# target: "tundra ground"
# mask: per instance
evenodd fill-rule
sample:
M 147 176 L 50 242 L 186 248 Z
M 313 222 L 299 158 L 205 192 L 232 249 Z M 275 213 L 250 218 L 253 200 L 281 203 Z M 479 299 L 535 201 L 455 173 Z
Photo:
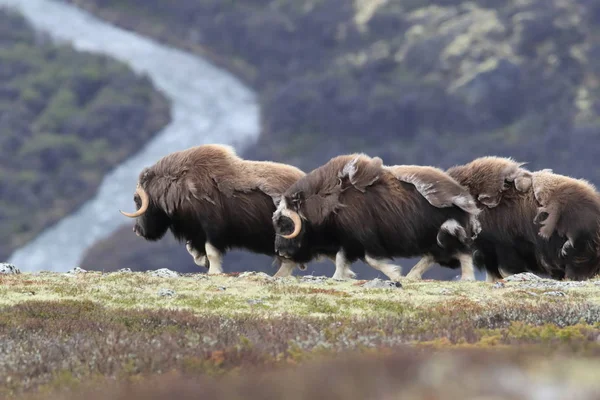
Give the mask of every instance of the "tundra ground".
M 161 278 L 150 273 L 110 273 L 90 272 L 78 274 L 41 273 L 0 276 L 0 397 L 23 398 L 36 395 L 47 398 L 184 398 L 231 399 L 244 392 L 247 398 L 341 398 L 347 399 L 381 398 L 402 392 L 402 398 L 448 398 L 455 395 L 519 399 L 532 398 L 541 390 L 563 398 L 578 392 L 576 398 L 587 399 L 600 387 L 594 372 L 600 367 L 600 350 L 600 281 L 562 282 L 541 280 L 511 281 L 494 284 L 479 282 L 404 281 L 402 287 L 367 288 L 364 281 L 341 282 L 317 277 L 274 279 L 263 274 L 209 276 L 201 274 Z

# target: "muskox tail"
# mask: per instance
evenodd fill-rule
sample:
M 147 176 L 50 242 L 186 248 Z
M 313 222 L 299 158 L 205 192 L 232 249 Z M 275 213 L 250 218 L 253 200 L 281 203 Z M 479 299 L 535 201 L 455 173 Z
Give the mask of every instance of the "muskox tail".
M 439 246 L 445 249 L 458 248 L 472 245 L 473 241 L 473 237 L 467 234 L 466 230 L 456 219 L 450 219 L 443 223 L 438 232 L 437 237 L 437 242 Z

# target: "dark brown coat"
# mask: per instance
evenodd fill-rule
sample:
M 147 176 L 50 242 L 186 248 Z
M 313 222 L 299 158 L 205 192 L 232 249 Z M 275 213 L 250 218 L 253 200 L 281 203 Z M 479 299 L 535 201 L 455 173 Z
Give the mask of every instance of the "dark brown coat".
M 142 206 L 142 199 L 147 196 L 148 206 L 145 212 L 137 218 L 134 231 L 148 240 L 159 240 L 169 228 L 177 239 L 188 241 L 190 246 L 201 253 L 207 243 L 222 253 L 231 248 L 242 248 L 262 254 L 274 255 L 275 234 L 271 219 L 282 193 L 305 174 L 293 166 L 277 163 L 242 160 L 230 146 L 212 144 L 199 146 L 167 155 L 152 166 L 144 169 L 140 174 L 138 186 L 141 190 L 133 197 L 139 211 Z
M 469 253 L 468 249 L 474 235 L 469 213 L 456 206 L 441 208 L 433 206 L 412 184 L 400 181 L 377 157 L 373 158 L 363 154 L 351 154 L 336 157 L 299 180 L 287 190 L 273 218 L 277 233 L 276 248 L 296 262 L 307 262 L 323 252 L 343 250 L 348 260 L 353 261 L 369 256 L 380 259 L 390 259 L 396 257 L 412 257 L 432 254 L 440 264 L 454 268 L 460 267 L 457 255 Z M 289 214 L 297 216 L 297 223 L 291 221 Z

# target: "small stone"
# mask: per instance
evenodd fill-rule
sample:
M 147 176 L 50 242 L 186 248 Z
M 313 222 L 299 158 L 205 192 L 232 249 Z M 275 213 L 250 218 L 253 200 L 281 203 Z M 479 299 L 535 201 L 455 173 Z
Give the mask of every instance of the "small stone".
M 166 268 L 162 268 L 154 271 L 150 271 L 150 275 L 158 277 L 167 278 L 177 277 L 180 275 L 176 272 L 170 270 Z
M 227 289 L 227 288 L 223 286 L 221 286 L 217 288 L 219 289 L 217 290 L 224 291 Z
M 505 288 L 505 284 L 502 282 L 499 281 L 495 283 L 492 287 L 492 288 L 496 289 Z
M 115 272 L 122 273 L 132 273 L 132 270 L 129 268 L 122 268 Z
M 543 294 L 547 296 L 560 297 L 565 297 L 566 295 L 564 292 L 560 291 L 548 291 L 550 292 L 546 292 Z
M 251 276 L 256 275 L 256 272 L 254 271 L 245 271 L 247 272 L 242 272 L 239 276 L 238 274 L 238 278 L 245 278 Z
M 328 278 L 325 276 L 320 276 L 306 275 L 301 278 L 303 282 L 317 282 L 321 283 L 325 282 Z
M 162 297 L 171 297 L 175 296 L 176 293 L 173 290 L 169 289 L 163 288 L 158 291 L 158 295 Z
M 521 273 L 509 276 L 509 277 L 504 278 L 504 281 L 513 282 L 535 281 L 538 281 L 543 279 L 539 277 L 538 276 L 528 272 L 524 273 Z
M 8 263 L 0 263 L 0 274 L 20 274 L 21 272 L 15 265 Z
M 73 275 L 78 274 L 85 273 L 88 271 L 78 267 L 76 267 L 66 272 L 66 274 L 71 274 Z
M 445 295 L 449 295 L 453 294 L 453 291 L 450 290 L 446 288 L 444 288 L 439 291 L 439 294 Z
M 386 280 L 382 280 L 378 278 L 376 278 L 363 284 L 362 287 L 367 288 L 378 288 L 387 289 L 400 287 L 401 288 L 403 286 L 397 286 L 397 282 Z
M 248 299 L 247 302 L 249 305 L 253 305 L 262 304 L 264 303 L 264 301 L 260 299 Z

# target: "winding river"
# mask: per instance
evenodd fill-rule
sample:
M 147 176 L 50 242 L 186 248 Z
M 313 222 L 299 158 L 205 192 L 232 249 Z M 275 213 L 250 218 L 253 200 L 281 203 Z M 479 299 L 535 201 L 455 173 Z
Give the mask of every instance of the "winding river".
M 47 33 L 56 40 L 67 42 L 79 50 L 105 54 L 126 63 L 137 72 L 147 74 L 157 88 L 165 94 L 172 104 L 172 122 L 147 143 L 134 155 L 105 176 L 95 196 L 76 211 L 43 232 L 32 241 L 12 254 L 9 260 L 23 271 L 65 271 L 79 265 L 85 251 L 98 240 L 105 238 L 122 226 L 132 222 L 119 214 L 118 209 L 130 210 L 133 206 L 132 197 L 138 175 L 142 168 L 151 164 L 168 153 L 204 143 L 223 143 L 233 145 L 239 149 L 257 138 L 259 133 L 259 111 L 255 94 L 234 76 L 199 57 L 163 45 L 134 33 L 113 26 L 74 6 L 49 0 L 0 0 L 0 7 L 7 6 L 21 12 L 34 27 Z

